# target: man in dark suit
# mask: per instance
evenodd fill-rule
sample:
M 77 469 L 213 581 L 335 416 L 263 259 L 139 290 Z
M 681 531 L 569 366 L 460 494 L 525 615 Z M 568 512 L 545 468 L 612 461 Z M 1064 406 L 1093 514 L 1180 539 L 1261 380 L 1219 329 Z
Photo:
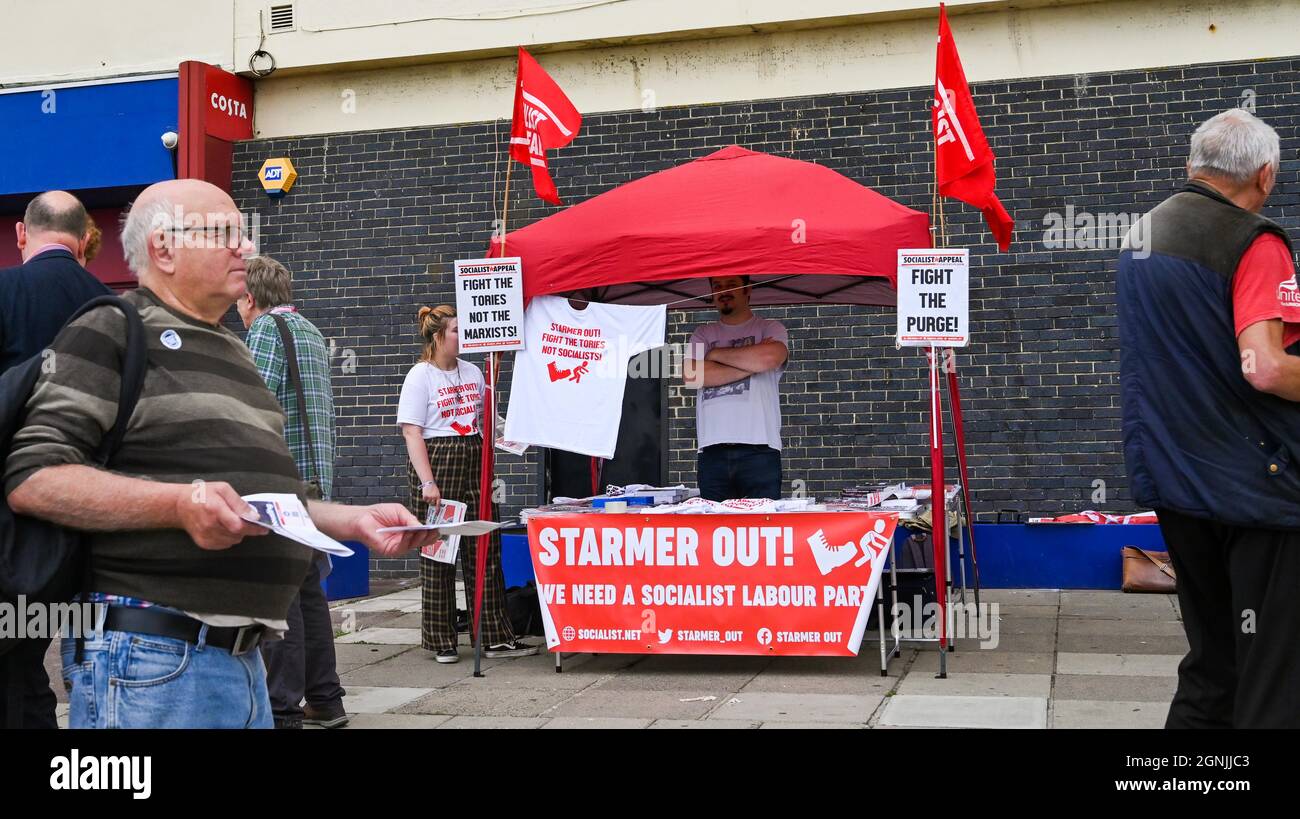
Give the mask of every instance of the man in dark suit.
M 40 352 L 49 345 L 68 318 L 89 299 L 112 292 L 75 260 L 84 254 L 89 237 L 89 221 L 85 208 L 77 198 L 63 191 L 51 191 L 36 196 L 26 209 L 23 221 L 16 224 L 17 242 L 24 264 L 0 271 L 0 373 Z
M 79 264 L 76 259 L 84 255 L 89 235 L 89 221 L 85 208 L 77 198 L 61 190 L 39 194 L 26 208 L 23 221 L 16 224 L 17 240 L 24 264 L 0 270 L 0 374 L 46 349 L 69 318 L 86 301 L 112 292 Z M 12 726 L 19 718 L 23 728 L 55 728 L 56 701 L 43 663 L 50 639 L 30 639 L 0 659 L 0 727 Z

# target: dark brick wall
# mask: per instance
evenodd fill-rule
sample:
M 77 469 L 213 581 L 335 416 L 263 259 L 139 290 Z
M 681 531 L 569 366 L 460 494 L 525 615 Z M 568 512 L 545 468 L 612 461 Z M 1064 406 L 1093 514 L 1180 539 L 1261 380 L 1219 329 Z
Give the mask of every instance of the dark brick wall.
M 1283 170 L 1266 214 L 1292 229 L 1299 227 L 1300 58 L 976 84 L 973 89 L 987 137 L 998 156 L 999 194 L 1019 226 L 1011 254 L 998 253 L 974 209 L 946 201 L 949 245 L 971 247 L 973 344 L 958 355 L 976 511 L 1013 506 L 1044 513 L 1083 508 L 1130 510 L 1120 442 L 1113 250 L 1049 248 L 1044 241 L 1046 214 L 1075 211 L 1141 213 L 1162 200 L 1181 179 L 1190 132 L 1205 118 L 1248 98 L 1283 137 Z M 452 260 L 481 255 L 488 241 L 505 171 L 499 154 L 508 122 L 241 142 L 236 148 L 234 190 L 239 206 L 262 214 L 262 247 L 294 270 L 300 307 L 339 348 L 356 352 L 355 372 L 333 369 L 339 420 L 338 498 L 351 501 L 404 497 L 406 460 L 393 417 L 401 379 L 418 354 L 414 317 L 419 304 L 450 302 Z M 930 90 L 908 89 L 587 115 L 578 141 L 553 155 L 552 169 L 562 195 L 569 204 L 732 143 L 826 165 L 915 209 L 931 209 Z M 787 323 L 793 350 L 783 389 L 786 487 L 800 479 L 814 496 L 857 482 L 928 478 L 924 354 L 893 349 L 893 309 L 823 305 L 761 311 Z M 673 385 L 671 403 L 672 480 L 693 481 L 693 400 Z M 507 515 L 537 500 L 536 455 L 499 458 Z M 277 203 L 263 196 L 254 176 L 265 157 L 290 155 L 301 175 L 292 193 Z M 516 228 L 554 212 L 532 195 L 526 173 L 514 174 L 509 225 Z M 681 341 L 695 324 L 715 317 L 709 310 L 671 313 L 671 340 Z M 384 561 L 373 568 L 384 574 L 411 571 L 415 561 Z M 1095 481 L 1105 481 L 1106 501 L 1094 501 Z

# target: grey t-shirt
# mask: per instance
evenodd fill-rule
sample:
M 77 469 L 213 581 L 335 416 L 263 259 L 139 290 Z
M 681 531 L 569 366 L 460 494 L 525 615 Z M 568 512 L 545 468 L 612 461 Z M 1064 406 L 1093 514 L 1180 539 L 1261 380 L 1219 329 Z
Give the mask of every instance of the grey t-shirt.
M 699 389 L 697 400 L 697 446 L 701 448 L 722 443 L 763 444 L 781 451 L 779 386 L 785 365 L 753 375 L 729 384 Z M 715 347 L 742 347 L 773 339 L 789 346 L 787 329 L 778 321 L 754 316 L 742 324 L 732 325 L 716 322 L 698 327 L 691 336 L 691 343 L 701 356 Z

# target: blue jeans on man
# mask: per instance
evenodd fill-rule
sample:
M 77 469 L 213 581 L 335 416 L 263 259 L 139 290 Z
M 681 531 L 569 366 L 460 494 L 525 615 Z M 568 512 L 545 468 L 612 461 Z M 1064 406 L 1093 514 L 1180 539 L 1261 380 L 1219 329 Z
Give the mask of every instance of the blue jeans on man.
M 739 498 L 765 498 L 776 499 L 781 497 L 782 477 L 781 452 L 769 446 L 758 444 L 717 444 L 703 448 L 697 455 L 697 481 L 702 499 L 718 501 Z
M 254 649 L 238 655 L 206 643 L 207 626 L 203 627 L 196 645 L 179 639 L 126 631 L 106 631 L 85 640 L 82 664 L 75 663 L 75 640 L 66 637 L 62 642 L 63 676 L 72 686 L 69 696 L 69 728 L 272 728 L 273 721 L 261 651 Z

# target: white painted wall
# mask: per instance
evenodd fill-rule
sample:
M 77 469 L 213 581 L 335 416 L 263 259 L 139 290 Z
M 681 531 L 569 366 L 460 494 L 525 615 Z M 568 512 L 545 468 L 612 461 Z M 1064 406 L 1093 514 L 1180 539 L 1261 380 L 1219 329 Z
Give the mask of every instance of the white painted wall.
M 150 0 L 11 0 L 3 4 L 3 32 L 0 50 L 0 85 L 48 85 L 121 76 L 176 71 L 181 61 L 193 59 L 233 68 L 234 10 L 233 0 L 182 0 L 173 3 Z
M 273 76 L 257 81 L 256 131 L 260 137 L 342 132 L 507 118 L 510 110 L 515 45 L 527 45 L 583 111 L 593 112 L 914 86 L 932 81 L 936 9 L 931 0 L 496 0 L 294 0 L 295 30 L 261 35 L 271 5 L 285 0 L 187 0 L 181 4 L 146 0 L 48 0 L 7 4 L 5 48 L 0 49 L 0 86 L 48 84 L 174 70 L 181 61 L 193 58 L 245 73 L 251 53 L 260 46 L 273 54 L 279 67 Z M 971 81 L 1082 73 L 1300 54 L 1300 0 L 950 0 L 950 17 Z
M 895 19 L 814 29 L 547 52 L 540 48 L 535 55 L 583 112 L 594 112 L 729 101 L 916 86 L 933 82 L 936 12 L 922 18 Z M 1257 0 L 1214 2 L 1203 0 L 1113 0 L 1109 2 L 961 13 L 950 11 L 950 19 L 970 81 L 1094 72 L 1293 55 L 1300 52 L 1300 3 Z M 257 83 L 256 133 L 261 137 L 353 131 L 509 118 L 515 58 L 506 56 L 488 59 L 311 74 L 279 73 Z M 766 4 L 718 3 L 737 7 Z

